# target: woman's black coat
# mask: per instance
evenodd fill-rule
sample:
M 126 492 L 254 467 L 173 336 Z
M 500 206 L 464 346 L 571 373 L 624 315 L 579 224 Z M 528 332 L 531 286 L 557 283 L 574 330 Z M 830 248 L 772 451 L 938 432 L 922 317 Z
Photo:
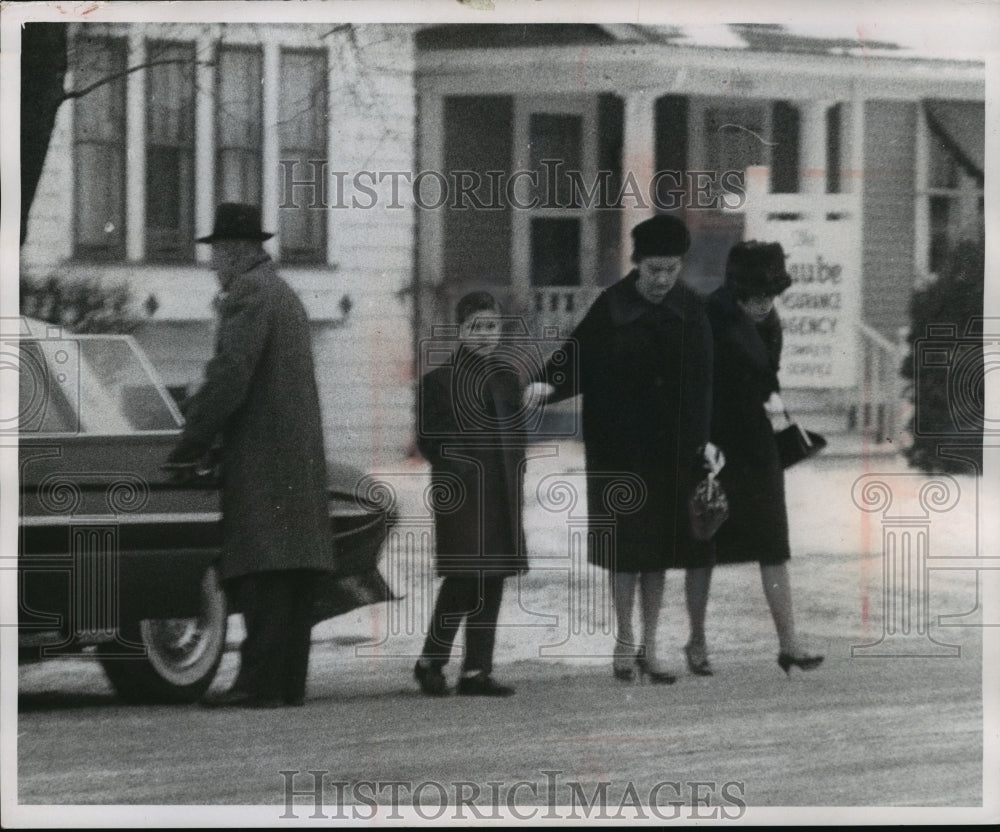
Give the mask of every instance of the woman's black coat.
M 778 372 L 782 344 L 780 320 L 775 310 L 760 324 L 755 325 L 738 305 L 732 293 L 724 285 L 710 296 L 707 309 L 714 339 L 714 370 L 712 440 L 725 454 L 726 464 L 719 478 L 730 502 L 730 515 L 715 537 L 717 563 L 758 561 L 765 564 L 783 563 L 790 556 L 783 472 L 771 423 L 763 405 L 773 393 L 779 391 Z
M 636 289 L 636 270 L 601 293 L 562 349 L 576 366 L 572 374 L 550 360 L 545 379 L 557 389 L 550 402 L 581 392 L 587 475 L 589 526 L 588 556 L 593 563 L 621 572 L 659 571 L 667 568 L 705 565 L 710 549 L 692 539 L 687 505 L 700 470 L 696 463 L 700 447 L 708 440 L 711 400 L 712 358 L 711 333 L 701 299 L 679 282 L 658 305 L 646 301 Z
M 421 380 L 418 408 L 417 440 L 421 453 L 430 462 L 436 537 L 437 574 L 492 577 L 508 576 L 527 571 L 528 565 L 522 521 L 522 498 L 526 441 L 520 419 L 522 387 L 514 368 L 491 357 L 484 358 L 464 348 L 458 350 L 452 363 L 429 372 Z

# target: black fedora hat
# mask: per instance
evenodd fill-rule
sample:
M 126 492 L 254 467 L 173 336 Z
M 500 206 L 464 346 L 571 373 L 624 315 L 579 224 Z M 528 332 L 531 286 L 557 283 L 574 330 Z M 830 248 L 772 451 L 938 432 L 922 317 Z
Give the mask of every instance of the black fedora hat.
M 213 231 L 211 235 L 197 238 L 198 243 L 211 243 L 221 240 L 239 240 L 262 241 L 269 239 L 275 235 L 261 230 L 261 214 L 259 206 L 237 203 L 221 203 L 216 210 Z

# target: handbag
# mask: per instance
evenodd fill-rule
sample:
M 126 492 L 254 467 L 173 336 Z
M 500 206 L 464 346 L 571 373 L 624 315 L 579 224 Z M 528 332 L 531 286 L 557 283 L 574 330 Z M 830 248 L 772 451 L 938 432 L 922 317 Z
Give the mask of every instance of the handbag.
M 697 541 L 707 541 L 712 539 L 729 515 L 728 499 L 721 485 L 716 478 L 716 472 L 711 471 L 697 484 L 688 505 L 692 534 Z
M 788 425 L 784 429 L 775 432 L 775 438 L 782 467 L 786 469 L 808 458 L 813 456 L 826 447 L 827 441 L 822 435 L 804 429 L 790 418 L 787 409 L 785 415 Z

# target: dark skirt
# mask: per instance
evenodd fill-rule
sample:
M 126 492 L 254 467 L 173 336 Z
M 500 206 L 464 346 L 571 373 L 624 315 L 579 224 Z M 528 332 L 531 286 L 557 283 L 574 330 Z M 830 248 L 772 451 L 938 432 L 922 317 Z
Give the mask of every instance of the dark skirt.
M 729 500 L 730 514 L 715 536 L 715 563 L 722 564 L 757 562 L 767 565 L 776 565 L 786 562 L 790 557 L 788 525 L 785 498 L 784 473 L 775 454 L 765 462 L 757 460 L 755 464 L 726 452 L 726 465 L 718 477 Z

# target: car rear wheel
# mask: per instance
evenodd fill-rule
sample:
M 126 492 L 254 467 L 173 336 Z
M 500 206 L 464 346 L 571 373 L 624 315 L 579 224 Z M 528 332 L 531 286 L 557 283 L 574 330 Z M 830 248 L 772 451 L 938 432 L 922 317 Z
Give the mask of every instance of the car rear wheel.
M 130 641 L 143 643 L 147 654 L 139 658 L 102 657 L 101 662 L 106 675 L 121 698 L 130 703 L 188 703 L 198 700 L 209 687 L 217 671 L 225 649 L 228 612 L 225 596 L 214 568 L 208 568 L 203 578 L 201 592 L 201 608 L 198 617 L 181 619 L 147 619 L 123 628 L 123 635 Z

